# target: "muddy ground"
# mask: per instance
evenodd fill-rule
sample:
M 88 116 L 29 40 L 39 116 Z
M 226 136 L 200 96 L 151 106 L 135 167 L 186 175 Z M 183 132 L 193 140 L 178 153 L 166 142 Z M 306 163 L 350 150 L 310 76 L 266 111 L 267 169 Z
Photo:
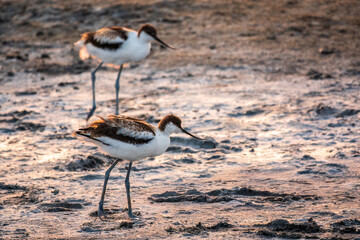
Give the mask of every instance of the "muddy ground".
M 311 0 L 175 1 L 106 1 L 84 0 L 76 4 L 72 1 L 48 1 L 2 0 L 0 4 L 0 159 L 0 239 L 198 239 L 202 238 L 219 239 L 289 238 L 349 239 L 360 238 L 360 164 L 360 122 L 360 1 Z M 105 205 L 109 218 L 106 222 L 95 217 L 105 171 L 113 160 L 99 152 L 95 147 L 73 138 L 71 132 L 86 125 L 85 117 L 91 106 L 91 89 L 90 72 L 97 64 L 96 60 L 81 61 L 73 44 L 82 33 L 106 26 L 118 25 L 137 29 L 144 23 L 152 23 L 157 27 L 159 37 L 179 49 L 172 51 L 153 44 L 151 56 L 141 62 L 128 64 L 123 72 L 120 90 L 120 113 L 137 117 L 156 125 L 163 116 L 172 113 L 182 118 L 184 127 L 197 135 L 209 138 L 204 143 L 179 134 L 173 136 L 171 147 L 161 156 L 136 162 L 131 177 L 133 208 L 140 219 L 132 221 L 127 217 L 124 181 L 127 163 L 121 163 L 113 171 L 109 182 Z M 116 69 L 108 66 L 98 72 L 97 91 L 98 110 L 95 114 L 103 116 L 114 113 Z

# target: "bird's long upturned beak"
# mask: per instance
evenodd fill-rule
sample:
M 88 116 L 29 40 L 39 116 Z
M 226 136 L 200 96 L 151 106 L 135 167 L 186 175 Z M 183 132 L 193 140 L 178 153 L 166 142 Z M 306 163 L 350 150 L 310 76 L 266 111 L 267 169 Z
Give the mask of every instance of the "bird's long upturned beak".
M 193 135 L 187 131 L 185 129 L 181 128 L 181 131 L 186 134 L 187 134 L 196 139 L 202 140 L 206 140 L 205 139 L 197 137 Z
M 152 38 L 156 39 L 155 40 L 159 42 L 166 47 L 171 49 L 175 50 L 177 49 L 167 44 L 157 37 L 156 36 Z

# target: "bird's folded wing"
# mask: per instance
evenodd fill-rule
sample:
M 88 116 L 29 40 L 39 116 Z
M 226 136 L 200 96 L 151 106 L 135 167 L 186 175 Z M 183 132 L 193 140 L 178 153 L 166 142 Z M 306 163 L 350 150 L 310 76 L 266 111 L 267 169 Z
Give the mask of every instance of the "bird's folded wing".
M 94 32 L 87 32 L 83 34 L 81 40 L 74 44 L 78 45 L 87 44 L 91 44 L 97 48 L 114 50 L 118 49 L 122 46 L 123 42 L 127 40 L 128 36 L 128 31 L 126 28 L 118 27 L 107 27 L 98 30 Z
M 128 36 L 128 34 L 127 36 L 128 31 L 126 28 L 118 27 L 106 27 L 96 31 L 94 34 L 94 39 L 99 42 L 102 43 L 121 43 L 127 40 Z
M 109 138 L 127 143 L 134 144 L 143 144 L 148 142 L 152 140 L 155 136 L 155 128 L 151 125 L 138 119 L 124 116 L 114 115 L 110 115 L 107 119 L 101 118 L 101 120 L 96 121 L 91 124 L 86 128 L 80 129 L 82 133 L 89 134 L 93 138 L 97 138 L 104 137 Z

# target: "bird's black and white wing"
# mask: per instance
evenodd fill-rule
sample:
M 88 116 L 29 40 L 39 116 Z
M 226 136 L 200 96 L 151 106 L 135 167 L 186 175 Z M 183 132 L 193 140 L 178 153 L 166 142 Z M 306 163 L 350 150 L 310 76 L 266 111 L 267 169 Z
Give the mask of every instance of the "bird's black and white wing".
M 120 48 L 122 46 L 123 42 L 127 40 L 128 36 L 128 32 L 133 30 L 121 27 L 107 27 L 91 32 L 87 32 L 83 34 L 81 40 L 74 44 L 79 45 L 85 45 L 90 44 L 98 48 L 105 49 L 115 50 Z
M 110 145 L 114 140 L 120 142 L 136 145 L 144 144 L 150 142 L 155 136 L 155 128 L 151 125 L 145 122 L 138 119 L 125 116 L 114 115 L 110 115 L 107 119 L 102 118 L 90 124 L 88 127 L 80 129 L 75 134 L 88 138 L 96 142 L 100 142 L 105 145 Z

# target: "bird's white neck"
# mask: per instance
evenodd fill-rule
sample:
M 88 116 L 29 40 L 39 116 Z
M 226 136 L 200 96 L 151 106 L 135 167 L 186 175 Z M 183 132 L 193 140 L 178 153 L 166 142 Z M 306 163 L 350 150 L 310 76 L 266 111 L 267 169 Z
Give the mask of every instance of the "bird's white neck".
M 152 41 L 153 39 L 153 37 L 152 37 L 148 34 L 146 32 L 142 31 L 138 37 L 139 41 L 141 42 L 148 43 Z
M 164 130 L 162 131 L 163 133 L 164 134 L 168 136 L 169 136 L 173 133 L 177 133 L 182 131 L 181 130 L 171 122 L 169 122 L 166 126 Z

